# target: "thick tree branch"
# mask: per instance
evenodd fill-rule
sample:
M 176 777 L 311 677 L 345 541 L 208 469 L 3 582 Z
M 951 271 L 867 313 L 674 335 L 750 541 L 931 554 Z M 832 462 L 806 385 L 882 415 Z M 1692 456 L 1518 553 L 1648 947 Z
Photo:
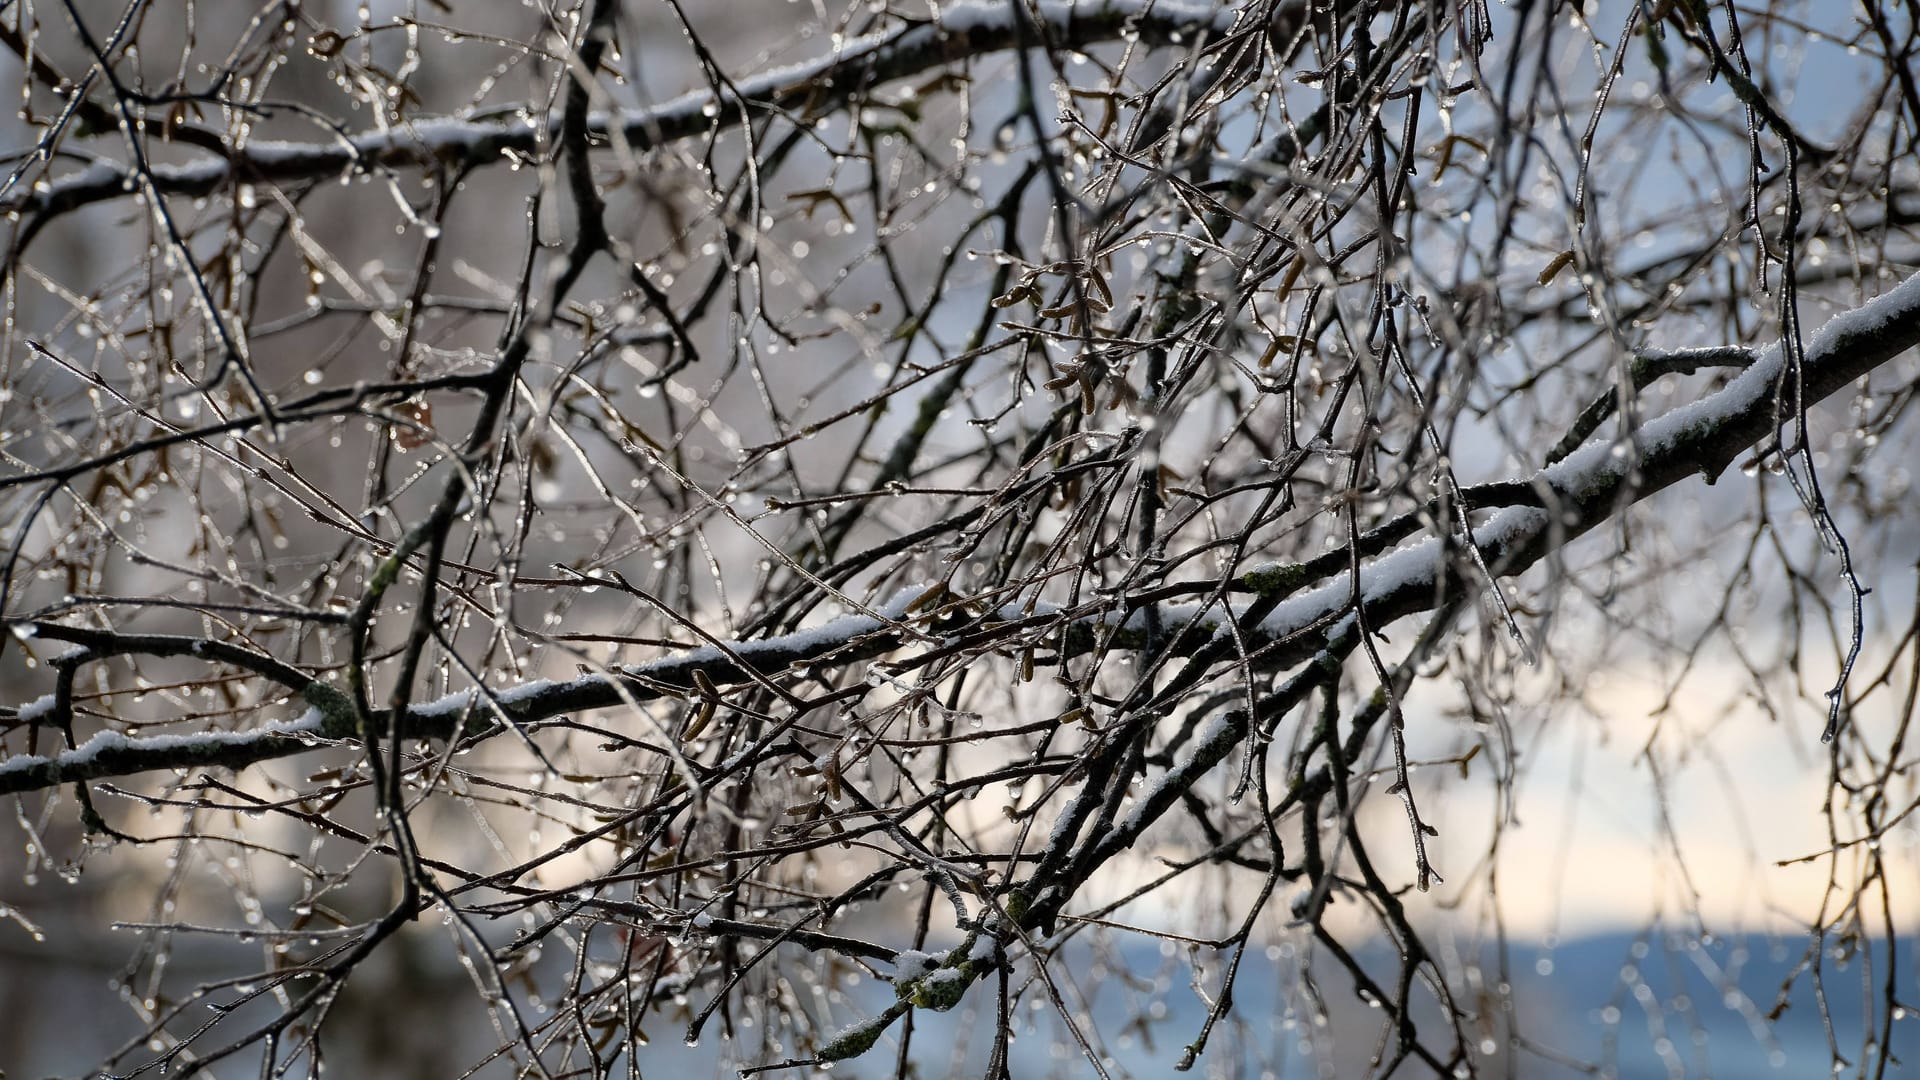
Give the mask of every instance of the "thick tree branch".
M 1635 432 L 1635 454 L 1617 455 L 1609 442 L 1593 442 L 1531 477 L 1541 505 L 1508 507 L 1474 529 L 1474 540 L 1494 572 L 1509 577 L 1639 501 L 1696 473 L 1715 479 L 1740 453 L 1773 436 L 1782 415 L 1775 392 L 1786 371 L 1782 351 L 1773 345 L 1720 391 L 1648 421 Z M 858 614 L 791 635 L 703 648 L 653 662 L 566 681 L 529 683 L 483 696 L 469 690 L 411 708 L 397 729 L 404 739 L 440 739 L 591 710 L 692 692 L 702 681 L 718 687 L 754 682 L 806 664 L 844 665 L 886 654 L 908 640 L 897 620 L 910 617 L 926 590 L 905 589 L 875 610 L 882 618 Z M 315 707 L 299 720 L 245 731 L 133 738 L 109 731 L 54 757 L 19 755 L 0 763 L 0 795 L 183 766 L 236 768 L 300 752 L 318 738 L 340 738 L 352 733 L 327 708 L 338 692 L 315 682 L 306 690 Z M 1884 295 L 1834 318 L 1808 341 L 1802 375 L 1809 402 L 1824 399 L 1920 342 L 1920 277 L 1919 273 Z M 1283 603 L 1245 631 L 1260 647 L 1265 666 L 1289 667 L 1312 659 L 1350 616 L 1351 587 L 1345 573 Z M 1429 539 L 1364 565 L 1361 592 L 1370 623 L 1378 627 L 1431 608 L 1447 588 L 1448 556 L 1439 539 Z M 1032 620 L 1011 604 L 963 630 L 975 644 L 1012 622 Z M 1179 625 L 1199 613 L 1203 628 L 1222 633 L 1217 614 L 1187 605 L 1166 605 L 1160 612 L 1165 625 Z M 88 647 L 115 652 L 109 642 L 93 641 Z
M 1021 40 L 1009 5 L 962 4 L 947 8 L 939 23 L 925 22 L 852 40 L 828 56 L 734 82 L 735 96 L 702 91 L 683 95 L 655 107 L 593 114 L 587 122 L 587 140 L 602 145 L 614 136 L 636 150 L 647 150 L 779 112 L 804 120 L 838 109 L 856 94 L 963 59 L 1017 48 Z M 146 174 L 152 190 L 164 195 L 205 196 L 235 182 L 292 183 L 376 168 L 418 168 L 437 164 L 455 172 L 535 153 L 560 134 L 563 117 L 551 116 L 537 124 L 520 119 L 427 118 L 324 142 L 252 141 L 223 157 L 182 165 L 155 165 Z M 1081 48 L 1114 40 L 1131 31 L 1151 45 L 1188 38 L 1203 27 L 1222 33 L 1234 24 L 1238 10 L 1176 0 L 1044 0 L 1036 6 L 1050 38 L 1059 48 Z M 128 165 L 100 158 L 81 170 L 39 185 L 21 185 L 0 201 L 0 214 L 57 215 L 91 204 L 125 197 L 136 188 Z

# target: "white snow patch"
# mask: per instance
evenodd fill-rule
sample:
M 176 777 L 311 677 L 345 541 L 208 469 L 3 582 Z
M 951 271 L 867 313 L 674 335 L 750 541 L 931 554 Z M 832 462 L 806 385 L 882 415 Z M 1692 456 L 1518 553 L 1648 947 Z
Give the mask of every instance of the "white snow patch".
M 315 733 L 322 728 L 324 717 L 318 708 L 310 708 L 296 720 L 275 722 L 239 731 L 212 731 L 139 737 L 130 737 L 121 732 L 110 730 L 99 732 L 79 746 L 52 756 L 18 754 L 0 762 L 0 774 L 31 770 L 52 763 L 62 771 L 86 769 L 102 753 L 116 751 L 157 754 L 183 748 L 205 748 L 248 745 L 276 738 Z
M 19 707 L 16 718 L 23 724 L 35 724 L 51 713 L 56 703 L 56 695 L 49 693 Z
M 964 983 L 970 981 L 971 976 L 960 968 L 956 967 L 942 967 L 926 976 L 926 982 L 929 987 L 946 985 L 958 982 Z M 991 956 L 991 939 L 982 938 L 988 942 L 988 955 Z
M 848 642 L 859 637 L 884 630 L 904 617 L 909 606 L 935 587 L 935 583 L 927 582 L 901 588 L 882 604 L 870 608 L 879 618 L 865 614 L 852 614 L 839 617 L 818 626 L 771 638 L 726 642 L 721 646 L 704 646 L 648 663 L 624 668 L 623 673 L 639 677 L 683 668 L 688 665 L 724 662 L 736 657 L 750 661 L 764 656 L 815 651 Z
M 920 978 L 939 965 L 940 958 L 934 954 L 915 950 L 904 950 L 895 957 L 896 970 L 894 976 L 896 984 L 908 982 Z

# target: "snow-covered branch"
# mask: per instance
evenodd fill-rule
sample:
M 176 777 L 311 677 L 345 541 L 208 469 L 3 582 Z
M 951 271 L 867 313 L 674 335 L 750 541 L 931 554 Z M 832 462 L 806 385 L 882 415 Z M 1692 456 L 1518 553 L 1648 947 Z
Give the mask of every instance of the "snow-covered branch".
M 1530 478 L 1542 505 L 1505 507 L 1473 531 L 1486 562 L 1502 577 L 1511 577 L 1633 504 L 1696 473 L 1712 483 L 1737 455 L 1771 437 L 1793 411 L 1776 407 L 1776 395 L 1791 376 L 1784 351 L 1776 342 L 1720 391 L 1656 417 L 1634 432 L 1634 453 L 1618 453 L 1612 439 L 1591 442 Z M 1802 373 L 1808 404 L 1824 399 L 1907 350 L 1920 346 L 1920 276 L 1919 272 L 1880 297 L 1830 319 L 1806 345 Z M 1428 538 L 1363 566 L 1361 595 L 1374 627 L 1433 608 L 1446 587 L 1447 555 L 1437 538 Z M 1277 646 L 1265 659 L 1281 667 L 1305 663 L 1348 628 L 1353 590 L 1346 573 L 1339 578 L 1278 605 L 1249 637 Z M 1179 772 L 1195 778 L 1224 760 L 1237 740 L 1201 737 Z M 1152 818 L 1145 810 L 1115 835 L 1123 845 Z M 1215 724 L 1245 732 L 1245 716 L 1216 717 Z M 1308 633 L 1332 622 L 1333 629 Z
M 1486 562 L 1501 577 L 1521 573 L 1545 555 L 1639 501 L 1695 473 L 1714 479 L 1738 454 L 1773 436 L 1784 415 L 1775 397 L 1789 369 L 1777 344 L 1759 352 L 1754 362 L 1717 392 L 1648 421 L 1634 433 L 1634 453 L 1619 453 L 1610 439 L 1590 443 L 1530 478 L 1540 504 L 1500 509 L 1473 531 Z M 801 666 L 843 666 L 899 650 L 921 635 L 905 626 L 929 592 L 924 586 L 903 589 L 869 613 L 845 616 L 815 628 L 764 639 L 716 644 L 616 671 L 561 681 L 533 681 L 484 695 L 471 689 L 411 708 L 400 729 L 405 736 L 425 740 L 484 733 L 564 715 L 689 693 L 705 683 L 719 688 L 770 679 Z M 0 794 L 184 766 L 235 768 L 300 752 L 325 739 L 352 735 L 317 706 L 299 719 L 246 731 L 134 738 L 108 731 L 55 756 L 18 755 L 0 763 Z M 1880 297 L 1832 319 L 1807 342 L 1801 374 L 1809 403 L 1818 402 L 1920 342 L 1920 273 Z M 1285 600 L 1247 631 L 1271 666 L 1296 666 L 1320 651 L 1351 609 L 1352 585 L 1343 571 L 1317 587 Z M 1449 586 L 1449 558 L 1438 538 L 1428 538 L 1364 564 L 1360 593 L 1375 627 L 1430 609 Z M 968 638 L 1023 619 L 1019 608 L 1009 605 L 965 625 Z M 1175 626 L 1194 616 L 1216 624 L 1224 614 L 1178 603 L 1161 606 L 1162 624 Z M 1089 614 L 1088 623 L 1109 619 L 1109 614 Z M 43 701 L 21 709 L 43 713 Z
M 1792 393 L 1787 358 L 1777 343 L 1766 348 L 1721 390 L 1647 421 L 1633 433 L 1633 452 L 1622 453 L 1611 438 L 1592 441 L 1529 478 L 1540 505 L 1507 506 L 1473 531 L 1486 563 L 1502 576 L 1518 575 L 1546 555 L 1647 497 L 1697 473 L 1711 482 L 1742 452 L 1772 437 L 1794 411 L 1776 400 L 1784 382 Z M 1920 342 L 1920 274 L 1915 274 L 1887 293 L 1834 317 L 1806 342 L 1800 375 L 1808 405 L 1821 401 Z M 1448 559 L 1439 539 L 1431 537 L 1362 566 L 1362 595 L 1374 627 L 1432 608 L 1443 585 Z M 1261 637 L 1282 644 L 1274 661 L 1285 666 L 1303 662 L 1320 648 L 1322 636 L 1300 633 L 1349 608 L 1352 589 L 1345 576 L 1277 606 L 1260 624 Z
M 694 91 L 653 107 L 596 113 L 589 121 L 589 136 L 596 144 L 614 140 L 641 151 L 781 113 L 802 121 L 838 108 L 859 93 L 961 60 L 1020 47 L 1021 32 L 1007 3 L 946 5 L 937 19 L 849 40 L 828 55 L 725 84 L 720 92 Z M 231 147 L 226 157 L 151 168 L 148 180 L 162 194 L 200 197 L 234 183 L 295 183 L 378 169 L 407 169 L 439 164 L 457 171 L 539 153 L 558 136 L 559 115 L 533 120 L 515 115 L 410 119 L 374 130 L 318 141 L 247 140 Z M 1240 16 L 1238 8 L 1176 0 L 1047 0 L 1034 6 L 1054 47 L 1075 50 L 1132 35 L 1151 45 L 1193 40 L 1196 32 L 1226 33 Z M 0 214 L 56 215 L 91 204 L 124 197 L 140 189 L 128 165 L 101 157 L 78 171 L 0 195 Z
M 482 735 L 507 723 L 532 723 L 566 714 L 654 700 L 696 689 L 702 679 L 715 686 L 735 685 L 817 661 L 848 663 L 890 651 L 900 644 L 904 630 L 898 622 L 927 589 L 906 588 L 868 614 L 844 616 L 821 626 L 778 637 L 708 646 L 651 662 L 568 680 L 534 680 L 491 694 L 469 689 L 411 707 L 399 728 L 404 738 L 445 739 L 461 734 Z M 74 748 L 51 755 L 21 754 L 0 761 L 0 794 L 176 767 L 240 767 L 301 752 L 325 741 L 354 736 L 351 708 L 340 691 L 316 682 L 304 694 L 314 704 L 299 719 L 250 730 L 140 737 L 105 731 Z M 38 724 L 51 711 L 52 699 L 46 696 L 19 708 L 16 720 Z M 100 655 L 121 655 L 133 650 L 100 645 Z

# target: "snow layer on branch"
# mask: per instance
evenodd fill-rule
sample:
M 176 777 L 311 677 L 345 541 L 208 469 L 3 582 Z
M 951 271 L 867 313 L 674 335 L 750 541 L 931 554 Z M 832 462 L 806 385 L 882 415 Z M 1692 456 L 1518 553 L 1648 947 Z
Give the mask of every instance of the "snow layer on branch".
M 1570 494 L 1612 488 L 1634 464 L 1672 455 L 1688 436 L 1704 430 L 1715 430 L 1759 409 L 1768 409 L 1787 362 L 1778 342 L 1762 350 L 1754 361 L 1719 391 L 1648 420 L 1635 433 L 1635 455 L 1617 454 L 1612 439 L 1591 440 L 1563 460 L 1534 474 L 1531 480 L 1540 489 Z M 1804 358 L 1808 371 L 1848 361 L 1840 352 L 1844 341 L 1887 332 L 1895 323 L 1920 318 L 1920 274 L 1915 274 L 1881 296 L 1831 317 L 1805 343 Z M 1364 602 L 1373 603 L 1413 586 L 1438 582 L 1445 552 L 1438 537 L 1429 537 L 1406 548 L 1386 554 L 1361 568 Z M 1272 641 L 1294 634 L 1347 607 L 1353 594 L 1350 571 L 1313 590 L 1280 603 L 1261 624 L 1261 633 Z M 1538 507 L 1518 506 L 1504 508 L 1473 530 L 1474 539 L 1491 561 L 1533 541 L 1551 525 L 1551 514 Z
M 56 703 L 56 695 L 49 693 L 19 707 L 17 715 L 18 722 L 29 725 L 37 723 L 53 711 Z
M 1537 487 L 1564 493 L 1573 504 L 1583 490 L 1611 490 L 1626 469 L 1670 459 L 1698 433 L 1732 429 L 1766 415 L 1787 360 L 1776 343 L 1719 391 L 1648 421 L 1635 432 L 1637 455 L 1616 454 L 1610 440 L 1594 440 L 1531 478 Z M 1804 378 L 1825 395 L 1881 360 L 1912 346 L 1916 333 L 1892 333 L 1920 323 L 1920 274 L 1915 274 L 1887 293 L 1830 319 L 1806 342 Z M 744 661 L 753 666 L 816 657 L 868 635 L 899 631 L 899 622 L 934 586 L 920 583 L 899 590 L 879 606 L 781 637 L 706 646 L 620 670 L 632 678 L 684 679 L 692 669 Z M 53 757 L 19 754 L 0 762 L 0 777 L 42 768 L 49 764 L 82 771 L 103 753 L 163 754 L 184 749 L 214 751 L 321 731 L 325 717 L 311 708 L 299 719 L 246 730 L 134 738 L 110 730 Z M 1429 537 L 1376 559 L 1361 568 L 1362 602 L 1373 604 L 1437 582 L 1446 556 L 1440 538 Z M 1282 602 L 1260 623 L 1256 635 L 1270 643 L 1325 623 L 1338 630 L 1340 616 L 1349 617 L 1353 591 L 1349 570 L 1314 589 Z M 1553 514 L 1539 507 L 1511 505 L 1473 529 L 1473 537 L 1493 565 L 1536 542 L 1553 524 Z M 1157 609 L 1162 627 L 1177 627 L 1198 616 L 1202 626 L 1217 625 L 1233 607 L 1167 604 Z M 474 705 L 477 691 L 469 689 L 414 708 L 417 718 L 443 717 Z M 541 679 L 499 691 L 497 699 L 507 706 L 530 702 L 566 684 Z M 1003 622 L 1060 612 L 1057 606 L 1009 602 L 996 613 Z M 53 706 L 49 697 L 23 705 L 19 715 L 28 719 L 44 716 Z M 1863 343 L 1876 355 L 1865 360 L 1844 353 L 1849 343 Z M 1146 614 L 1137 610 L 1126 620 L 1128 630 L 1145 630 Z M 1112 612 L 1084 616 L 1086 625 L 1111 625 Z M 1066 823 L 1055 822 L 1055 844 Z M 1508 573 L 1525 568 L 1522 563 L 1506 566 Z
M 941 960 L 941 956 L 931 953 L 914 950 L 903 950 L 895 956 L 896 969 L 893 980 L 897 986 L 922 977 L 937 967 Z
M 810 83 L 850 59 L 858 59 L 884 70 L 896 57 L 918 53 L 946 35 L 1005 34 L 1014 30 L 1012 7 L 1003 0 L 946 4 L 939 6 L 933 21 L 901 30 L 883 31 L 847 40 L 825 56 L 765 70 L 753 77 L 734 81 L 727 96 L 757 99 L 771 96 L 785 89 Z M 1187 0 L 1048 0 L 1037 5 L 1040 20 L 1051 30 L 1064 34 L 1076 21 L 1138 19 L 1151 13 L 1159 23 L 1206 25 L 1222 32 L 1234 22 L 1235 9 L 1224 5 L 1191 3 Z M 708 91 L 695 91 L 665 102 L 651 112 L 679 114 L 690 107 L 697 111 L 714 97 Z M 596 113 L 595 120 L 602 126 L 614 118 Z M 621 113 L 622 126 L 633 126 Z
M 698 647 L 645 663 L 620 667 L 617 673 L 638 680 L 668 681 L 692 668 L 730 663 L 737 659 L 757 666 L 763 661 L 813 656 L 873 633 L 891 630 L 908 613 L 908 609 L 935 587 L 932 583 L 921 583 L 900 588 L 885 601 L 868 609 L 874 613 L 844 615 L 821 625 L 770 638 L 734 641 Z M 413 707 L 410 714 L 418 719 L 435 720 L 455 716 L 473 707 L 480 698 L 471 687 Z M 498 691 L 492 696 L 502 707 L 511 708 L 531 702 L 568 684 L 553 680 L 533 680 Z
M 479 699 L 476 689 L 470 688 L 449 693 L 432 701 L 414 705 L 409 711 L 417 719 L 432 720 L 446 719 L 460 714 L 473 707 Z M 495 693 L 492 698 L 502 706 L 510 708 L 523 701 L 535 698 L 562 684 L 554 680 L 542 679 L 521 683 Z
M 1641 457 L 1655 457 L 1670 450 L 1688 432 L 1723 423 L 1770 400 L 1786 366 L 1786 356 L 1776 341 L 1718 392 L 1652 418 L 1636 431 L 1636 443 Z M 1846 310 L 1830 318 L 1804 344 L 1805 363 L 1816 366 L 1836 360 L 1839 343 L 1854 336 L 1884 333 L 1897 321 L 1913 319 L 1920 308 L 1920 274 L 1914 274 L 1893 289 L 1859 307 Z M 1631 463 L 1612 452 L 1610 440 L 1591 441 L 1562 461 L 1542 471 L 1537 477 L 1554 485 L 1557 490 L 1578 491 L 1623 472 Z
M 734 657 L 750 661 L 793 653 L 808 654 L 890 628 L 907 614 L 908 608 L 936 586 L 932 583 L 921 583 L 900 588 L 883 603 L 871 609 L 875 615 L 857 614 L 842 616 L 816 627 L 773 638 L 726 643 L 725 647 L 706 646 L 660 661 L 627 669 L 633 673 L 644 677 L 650 668 L 663 668 L 669 663 L 676 665 L 716 662 Z
M 1009 3 L 950 3 L 940 8 L 937 20 L 844 41 L 830 54 L 734 81 L 722 96 L 700 89 L 652 107 L 593 113 L 588 126 L 597 133 L 619 130 L 631 144 L 650 145 L 658 138 L 677 139 L 703 134 L 724 120 L 715 105 L 727 111 L 726 123 L 736 122 L 742 102 L 773 108 L 785 98 L 832 84 L 837 68 L 850 88 L 854 77 L 898 78 L 943 66 L 961 43 L 948 38 L 984 34 L 999 37 L 998 48 L 1012 48 L 1016 26 Z M 270 182 L 322 178 L 368 165 L 407 166 L 448 159 L 481 163 L 510 149 L 529 154 L 558 132 L 558 114 L 535 123 L 523 118 L 414 117 L 373 130 L 314 141 L 251 140 L 235 147 L 231 156 L 151 168 L 147 176 L 162 193 L 206 195 L 240 175 Z M 1052 39 L 1087 44 L 1116 38 L 1125 22 L 1169 32 L 1206 26 L 1217 34 L 1230 28 L 1238 16 L 1237 8 L 1185 0 L 1042 0 L 1036 8 Z M 133 190 L 127 165 L 102 158 L 81 169 L 39 185 L 21 185 L 15 194 L 0 193 L 0 210 L 28 213 L 56 210 L 122 197 Z
M 212 731 L 139 737 L 130 737 L 119 731 L 101 731 L 77 747 L 60 752 L 50 758 L 42 755 L 19 754 L 0 761 L 0 775 L 33 770 L 53 763 L 63 772 L 86 769 L 103 753 L 161 754 L 180 749 L 211 750 L 245 746 L 268 740 L 312 734 L 321 730 L 325 718 L 318 708 L 310 708 L 295 720 L 268 723 L 255 728 L 236 731 Z

